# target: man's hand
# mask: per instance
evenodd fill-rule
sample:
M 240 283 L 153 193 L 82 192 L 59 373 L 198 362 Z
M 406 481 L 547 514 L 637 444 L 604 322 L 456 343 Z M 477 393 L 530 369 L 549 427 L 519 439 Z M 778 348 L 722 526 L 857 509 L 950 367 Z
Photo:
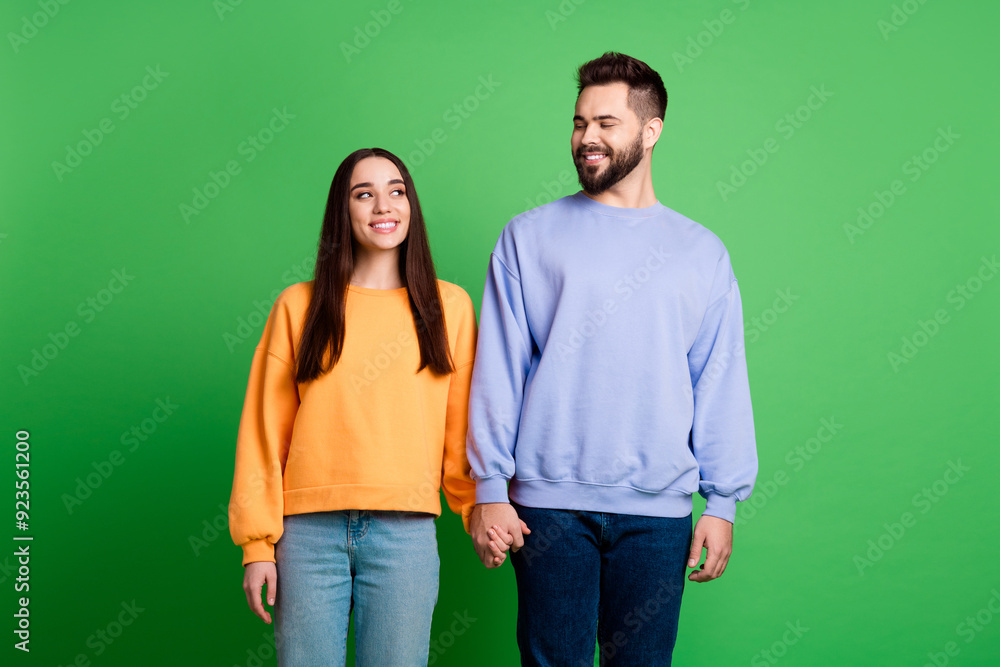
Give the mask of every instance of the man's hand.
M 733 534 L 733 524 L 723 519 L 707 515 L 702 515 L 695 526 L 689 558 L 687 565 L 690 569 L 696 567 L 701 557 L 703 547 L 708 550 L 705 561 L 701 568 L 692 572 L 688 576 L 688 580 L 700 583 L 710 581 L 719 577 L 723 574 L 732 551 Z
M 262 589 L 266 582 L 267 590 L 268 604 L 273 606 L 275 601 L 277 578 L 275 563 L 270 561 L 254 561 L 246 564 L 243 586 L 250 609 L 266 623 L 270 624 L 272 619 L 270 613 L 264 608 L 261 597 Z
M 470 518 L 470 531 L 475 551 L 486 568 L 497 568 L 505 561 L 507 548 L 517 551 L 524 545 L 523 535 L 531 533 L 524 522 L 519 519 L 515 510 L 509 503 L 486 503 L 475 505 Z

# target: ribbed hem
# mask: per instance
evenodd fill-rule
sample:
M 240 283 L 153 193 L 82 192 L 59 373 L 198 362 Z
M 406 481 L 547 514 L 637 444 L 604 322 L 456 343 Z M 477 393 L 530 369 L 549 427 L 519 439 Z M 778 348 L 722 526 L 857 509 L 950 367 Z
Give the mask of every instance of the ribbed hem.
M 425 512 L 436 516 L 441 515 L 440 488 L 429 483 L 422 486 L 392 485 L 335 485 L 284 491 L 283 496 L 283 514 L 288 515 L 322 511 L 331 511 L 345 509 L 359 509 Z
M 668 490 L 657 493 L 642 491 L 630 487 L 597 485 L 571 481 L 557 482 L 544 480 L 520 481 L 515 478 L 511 480 L 509 491 L 510 497 L 514 502 L 528 507 L 577 510 L 676 518 L 688 516 L 692 511 L 692 495 Z

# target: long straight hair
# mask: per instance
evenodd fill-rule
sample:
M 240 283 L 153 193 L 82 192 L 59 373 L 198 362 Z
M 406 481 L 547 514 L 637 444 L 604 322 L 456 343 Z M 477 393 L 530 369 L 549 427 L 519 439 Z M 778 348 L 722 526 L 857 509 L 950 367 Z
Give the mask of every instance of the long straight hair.
M 312 380 L 329 371 L 340 360 L 345 338 L 345 307 L 348 287 L 355 267 L 355 242 L 353 238 L 349 208 L 350 181 L 356 164 L 364 158 L 380 157 L 390 160 L 401 174 L 410 208 L 408 235 L 399 246 L 399 275 L 408 293 L 410 309 L 416 328 L 420 352 L 420 364 L 415 373 L 429 366 L 434 373 L 442 375 L 455 371 L 448 345 L 440 294 L 421 209 L 410 173 L 398 157 L 380 147 L 356 150 L 345 158 L 334 175 L 327 200 L 315 268 L 314 288 L 298 350 L 296 381 L 302 383 Z

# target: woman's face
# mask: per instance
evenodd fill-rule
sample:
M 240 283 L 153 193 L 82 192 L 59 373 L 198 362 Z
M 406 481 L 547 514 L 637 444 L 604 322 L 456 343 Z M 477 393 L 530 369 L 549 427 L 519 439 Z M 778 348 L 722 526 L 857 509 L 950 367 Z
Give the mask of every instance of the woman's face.
M 390 160 L 380 157 L 367 157 L 356 163 L 350 180 L 349 207 L 353 236 L 357 243 L 367 251 L 384 251 L 396 248 L 407 236 L 410 216 L 410 207 L 402 176 L 397 168 Z

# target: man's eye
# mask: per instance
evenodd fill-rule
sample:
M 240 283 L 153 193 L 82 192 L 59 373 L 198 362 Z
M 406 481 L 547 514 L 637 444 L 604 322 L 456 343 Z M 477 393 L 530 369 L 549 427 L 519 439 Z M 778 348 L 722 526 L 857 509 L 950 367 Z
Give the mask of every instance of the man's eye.
M 609 124 L 601 124 L 601 127 L 604 128 L 609 128 L 614 127 L 614 124 L 613 124 L 607 123 Z

